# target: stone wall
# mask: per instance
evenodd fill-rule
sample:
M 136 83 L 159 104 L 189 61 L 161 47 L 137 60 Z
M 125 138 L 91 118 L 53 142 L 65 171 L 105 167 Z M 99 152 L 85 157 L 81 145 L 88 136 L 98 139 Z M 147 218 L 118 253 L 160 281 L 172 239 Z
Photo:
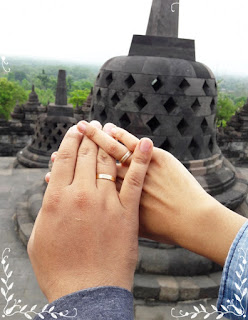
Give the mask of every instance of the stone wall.
M 18 153 L 17 152 L 24 148 L 31 139 L 31 137 L 34 133 L 34 129 L 28 124 L 24 124 L 20 122 L 14 121 L 8 121 L 1 119 L 0 122 L 0 156 L 14 156 Z

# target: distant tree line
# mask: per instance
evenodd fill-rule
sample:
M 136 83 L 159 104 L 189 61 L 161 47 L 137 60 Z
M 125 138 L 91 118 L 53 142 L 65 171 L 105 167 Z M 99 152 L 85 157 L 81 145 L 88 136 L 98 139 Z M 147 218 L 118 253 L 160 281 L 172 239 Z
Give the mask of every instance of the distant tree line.
M 243 107 L 247 100 L 248 94 L 248 82 L 244 79 L 237 80 L 236 78 L 229 77 L 222 79 L 218 80 L 218 93 L 217 116 L 217 127 L 226 127 L 227 123 L 233 115 Z M 247 83 L 247 87 L 241 82 Z
M 50 102 L 54 103 L 55 99 L 57 79 L 57 74 L 59 69 L 65 69 L 67 72 L 67 80 L 68 100 L 75 108 L 77 105 L 81 106 L 87 98 L 94 83 L 99 67 L 95 66 L 83 66 L 50 64 L 45 62 L 27 62 L 21 60 L 11 64 L 11 72 L 4 74 L 0 74 L 0 115 L 8 119 L 17 101 L 21 104 L 26 103 L 33 83 L 35 85 L 35 89 L 39 97 L 40 102 L 45 106 Z M 241 78 L 229 76 L 216 77 L 218 78 L 218 94 L 217 117 L 217 125 L 225 127 L 227 123 L 235 112 L 241 108 L 246 102 L 248 95 L 248 77 Z
M 68 101 L 74 107 L 83 105 L 89 94 L 94 83 L 98 69 L 97 67 L 73 66 L 68 65 L 66 66 L 61 65 L 55 66 L 49 64 L 41 67 L 38 65 L 24 65 L 20 63 L 11 68 L 11 72 L 3 74 L 0 74 L 0 115 L 9 120 L 12 111 L 17 102 L 21 104 L 26 102 L 31 91 L 32 85 L 33 83 L 35 86 L 35 90 L 39 97 L 40 102 L 44 105 L 48 105 L 48 102 L 54 103 L 56 94 L 57 74 L 59 69 L 65 69 L 67 72 L 67 85 Z

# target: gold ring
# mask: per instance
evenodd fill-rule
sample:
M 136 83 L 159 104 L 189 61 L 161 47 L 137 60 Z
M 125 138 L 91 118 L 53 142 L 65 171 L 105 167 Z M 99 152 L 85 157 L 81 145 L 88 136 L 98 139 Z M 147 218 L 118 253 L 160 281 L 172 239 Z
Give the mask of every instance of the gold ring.
M 132 152 L 131 151 L 127 151 L 127 153 L 120 159 L 120 163 L 124 164 L 127 160 L 132 154 Z
M 116 182 L 116 180 L 113 176 L 106 174 L 97 174 L 96 177 L 96 179 L 102 179 L 109 180 L 115 182 Z

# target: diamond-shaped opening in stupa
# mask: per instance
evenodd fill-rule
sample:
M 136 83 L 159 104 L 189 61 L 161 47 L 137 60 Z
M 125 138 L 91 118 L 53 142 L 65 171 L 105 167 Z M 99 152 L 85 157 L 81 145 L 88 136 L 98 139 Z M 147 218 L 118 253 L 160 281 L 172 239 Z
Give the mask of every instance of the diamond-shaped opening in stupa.
M 172 152 L 173 148 L 173 147 L 168 139 L 168 138 L 160 145 L 160 149 L 161 147 L 164 151 L 165 150 L 169 152 Z
M 101 97 L 101 89 L 99 88 L 96 95 L 97 99 L 97 101 L 100 101 Z
M 209 141 L 208 147 L 211 153 L 213 153 L 214 145 L 212 137 L 211 137 Z
M 120 101 L 120 99 L 117 93 L 115 93 L 112 97 L 111 99 L 112 103 L 112 104 L 115 108 L 116 106 Z
M 132 75 L 130 74 L 125 80 L 124 82 L 126 85 L 129 90 L 135 83 L 136 83 Z
M 187 90 L 190 86 L 189 82 L 185 79 L 183 79 L 179 86 L 183 91 Z
M 177 105 L 173 98 L 171 96 L 164 105 L 164 106 L 166 110 L 169 114 L 173 112 L 177 107 Z
M 179 122 L 179 125 L 178 123 L 177 128 L 181 135 L 184 135 L 189 127 L 188 123 L 186 122 L 184 118 Z
M 189 148 L 190 153 L 191 151 L 192 156 L 194 159 L 198 159 L 199 154 L 200 152 L 200 148 L 198 144 L 196 142 L 194 138 L 191 141 L 191 142 L 188 148 Z
M 151 84 L 155 92 L 159 91 L 159 90 L 163 85 L 163 83 L 159 77 L 158 77 L 154 79 Z
M 198 99 L 196 99 L 192 105 L 191 108 L 195 114 L 196 113 L 197 113 L 201 107 L 200 103 Z
M 147 124 L 153 133 L 160 125 L 161 125 L 157 118 L 155 116 L 147 122 Z
M 203 85 L 203 89 L 206 95 L 209 95 L 209 90 L 210 88 L 206 80 Z
M 146 106 L 148 102 L 147 101 L 143 96 L 142 94 L 140 95 L 139 96 L 135 101 L 134 101 L 140 111 Z
M 127 114 L 125 112 L 123 115 L 119 120 L 121 124 L 121 127 L 125 129 L 131 124 L 131 122 Z
M 203 132 L 203 133 L 207 133 L 206 132 L 208 129 L 208 124 L 205 118 L 204 119 L 201 124 L 201 128 Z
M 211 111 L 213 112 L 215 108 L 215 99 L 213 98 L 210 105 Z
M 107 113 L 106 115 L 105 108 L 100 114 L 101 121 L 104 122 L 105 122 L 107 118 Z
M 106 78 L 106 82 L 108 87 L 113 81 L 113 76 L 112 71 L 111 74 L 110 72 Z

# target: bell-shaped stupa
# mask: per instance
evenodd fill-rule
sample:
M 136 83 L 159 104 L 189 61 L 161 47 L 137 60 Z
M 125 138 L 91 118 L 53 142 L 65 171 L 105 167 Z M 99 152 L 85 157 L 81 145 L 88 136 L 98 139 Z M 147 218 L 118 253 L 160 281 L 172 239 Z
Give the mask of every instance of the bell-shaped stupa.
M 31 143 L 17 154 L 18 163 L 25 167 L 36 168 L 47 168 L 52 153 L 58 150 L 60 144 L 67 130 L 78 121 L 74 118 L 73 107 L 67 104 L 66 74 L 65 70 L 59 70 L 56 94 L 56 99 L 55 104 L 49 104 L 47 108 L 47 113 L 43 114 L 39 116 L 35 125 L 35 131 Z M 36 99 L 32 91 L 31 96 Z

